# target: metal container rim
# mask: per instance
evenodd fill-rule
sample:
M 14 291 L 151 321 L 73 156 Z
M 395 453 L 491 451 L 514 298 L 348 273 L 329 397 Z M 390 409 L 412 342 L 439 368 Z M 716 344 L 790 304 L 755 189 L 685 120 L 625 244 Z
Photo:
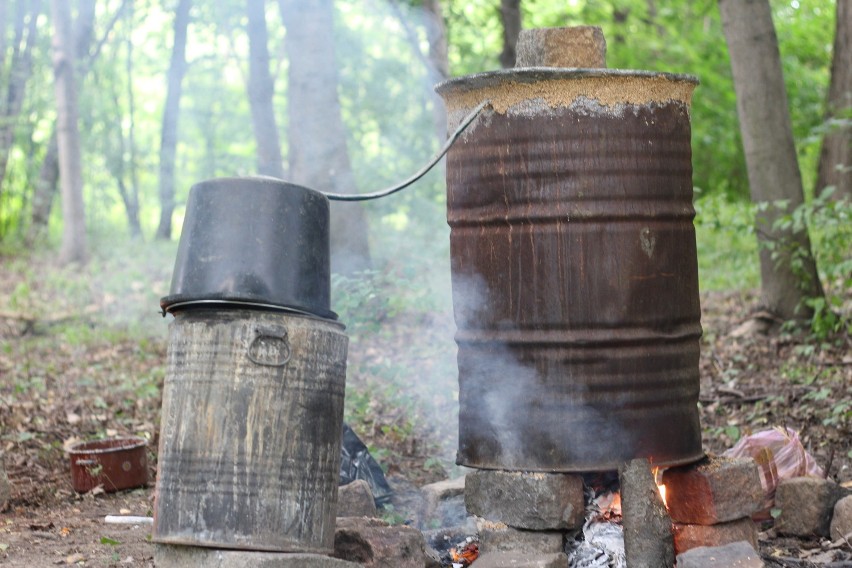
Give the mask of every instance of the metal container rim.
M 248 175 L 246 176 L 237 176 L 217 177 L 199 181 L 192 185 L 191 189 L 198 187 L 201 191 L 206 187 L 213 187 L 224 186 L 230 188 L 237 184 L 244 184 L 245 182 L 260 183 L 270 186 L 278 186 L 283 189 L 288 189 L 297 190 L 317 197 L 321 197 L 327 204 L 329 201 L 325 193 L 309 187 L 271 176 L 261 175 Z
M 647 79 L 662 78 L 670 81 L 688 83 L 695 85 L 700 83 L 699 78 L 693 75 L 643 70 L 593 68 L 565 68 L 529 67 L 527 68 L 503 69 L 452 78 L 437 84 L 434 88 L 437 93 L 442 95 L 449 92 L 463 92 L 495 86 L 510 80 L 521 83 L 531 83 L 552 80 L 591 78 L 643 78 Z
M 91 441 L 78 442 L 65 449 L 69 455 L 90 454 L 101 454 L 112 453 L 129 450 L 133 450 L 148 446 L 148 441 L 144 438 L 136 436 L 122 436 L 124 437 L 109 438 Z

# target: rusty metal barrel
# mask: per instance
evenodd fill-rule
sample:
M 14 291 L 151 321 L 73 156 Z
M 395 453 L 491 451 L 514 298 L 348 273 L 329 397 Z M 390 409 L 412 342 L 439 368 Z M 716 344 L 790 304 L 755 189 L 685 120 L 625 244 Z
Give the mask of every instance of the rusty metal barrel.
M 333 549 L 341 443 L 347 344 L 342 325 L 336 321 L 294 313 L 230 308 L 179 309 L 170 325 L 166 375 L 163 397 L 153 538 L 154 542 L 230 549 L 331 554 Z
M 447 175 L 453 298 L 457 332 L 460 400 L 458 463 L 475 468 L 559 472 L 609 470 L 632 458 L 645 457 L 660 466 L 692 462 L 703 456 L 698 413 L 700 314 L 695 243 L 689 108 L 696 78 L 656 72 L 597 69 L 521 68 L 451 79 L 436 88 L 447 103 L 450 128 L 485 99 L 491 106 L 473 123 L 448 154 Z

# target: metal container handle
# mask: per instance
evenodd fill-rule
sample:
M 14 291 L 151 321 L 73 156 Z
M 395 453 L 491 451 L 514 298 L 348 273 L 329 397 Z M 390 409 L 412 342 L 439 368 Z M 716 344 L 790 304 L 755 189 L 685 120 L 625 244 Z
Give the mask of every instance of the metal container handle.
M 282 367 L 290 361 L 291 357 L 291 350 L 287 328 L 282 326 L 259 326 L 254 329 L 256 334 L 247 351 L 247 356 L 249 360 L 257 365 L 272 367 Z M 281 350 L 281 355 L 277 361 L 271 362 L 262 360 L 258 358 L 257 353 L 259 349 L 259 342 L 265 339 L 270 340 L 279 341 L 283 344 Z

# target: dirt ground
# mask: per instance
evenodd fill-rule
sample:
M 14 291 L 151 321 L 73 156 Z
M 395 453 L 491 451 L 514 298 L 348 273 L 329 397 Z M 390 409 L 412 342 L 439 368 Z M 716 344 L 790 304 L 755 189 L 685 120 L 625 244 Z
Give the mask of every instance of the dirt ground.
M 11 499 L 0 517 L 0 565 L 27 568 L 68 564 L 91 566 L 152 566 L 151 526 L 105 524 L 105 515 L 151 515 L 152 487 L 111 494 L 76 495 L 71 486 L 68 462 L 62 446 L 74 439 L 126 434 L 144 435 L 156 449 L 159 402 L 158 388 L 165 356 L 165 337 L 141 341 L 92 326 L 92 336 L 79 341 L 59 340 L 60 326 L 0 316 L 0 450 L 11 485 Z M 702 295 L 704 335 L 701 360 L 701 416 L 706 450 L 721 453 L 742 436 L 773 426 L 787 426 L 798 431 L 806 448 L 831 479 L 847 484 L 852 480 L 852 407 L 852 340 L 845 334 L 816 345 L 806 334 L 779 332 L 767 333 L 741 327 L 749 318 L 756 302 L 752 294 L 718 293 Z M 778 538 L 768 526 L 762 534 L 762 552 L 772 566 L 852 566 L 852 545 L 830 548 L 827 541 Z M 430 433 L 414 431 L 407 440 L 362 433 L 368 445 L 398 444 L 387 453 L 387 466 L 418 484 L 436 478 Z M 373 344 L 359 346 L 366 358 L 386 357 L 411 346 L 387 342 L 387 332 Z M 150 451 L 151 479 L 155 477 L 156 456 Z M 153 377 L 147 384 L 132 380 L 137 376 Z

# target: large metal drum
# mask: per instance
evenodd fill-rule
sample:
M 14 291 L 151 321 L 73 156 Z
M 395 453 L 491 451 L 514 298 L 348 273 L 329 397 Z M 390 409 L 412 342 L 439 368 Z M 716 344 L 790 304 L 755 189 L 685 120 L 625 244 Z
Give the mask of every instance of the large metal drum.
M 170 331 L 164 392 L 153 535 L 154 542 L 221 548 L 330 554 L 333 549 L 339 470 L 347 343 L 342 324 L 330 320 L 272 311 L 198 308 L 176 312 Z
M 596 471 L 614 469 L 628 459 L 645 456 L 658 466 L 690 462 L 703 456 L 698 411 L 700 314 L 693 220 L 689 107 L 696 78 L 650 72 L 583 69 L 518 69 L 458 78 L 437 87 L 448 105 L 450 129 L 481 101 L 491 100 L 491 109 L 477 119 L 448 155 L 447 174 L 454 307 L 457 326 L 460 402 L 458 463 L 476 468 L 536 471 Z

